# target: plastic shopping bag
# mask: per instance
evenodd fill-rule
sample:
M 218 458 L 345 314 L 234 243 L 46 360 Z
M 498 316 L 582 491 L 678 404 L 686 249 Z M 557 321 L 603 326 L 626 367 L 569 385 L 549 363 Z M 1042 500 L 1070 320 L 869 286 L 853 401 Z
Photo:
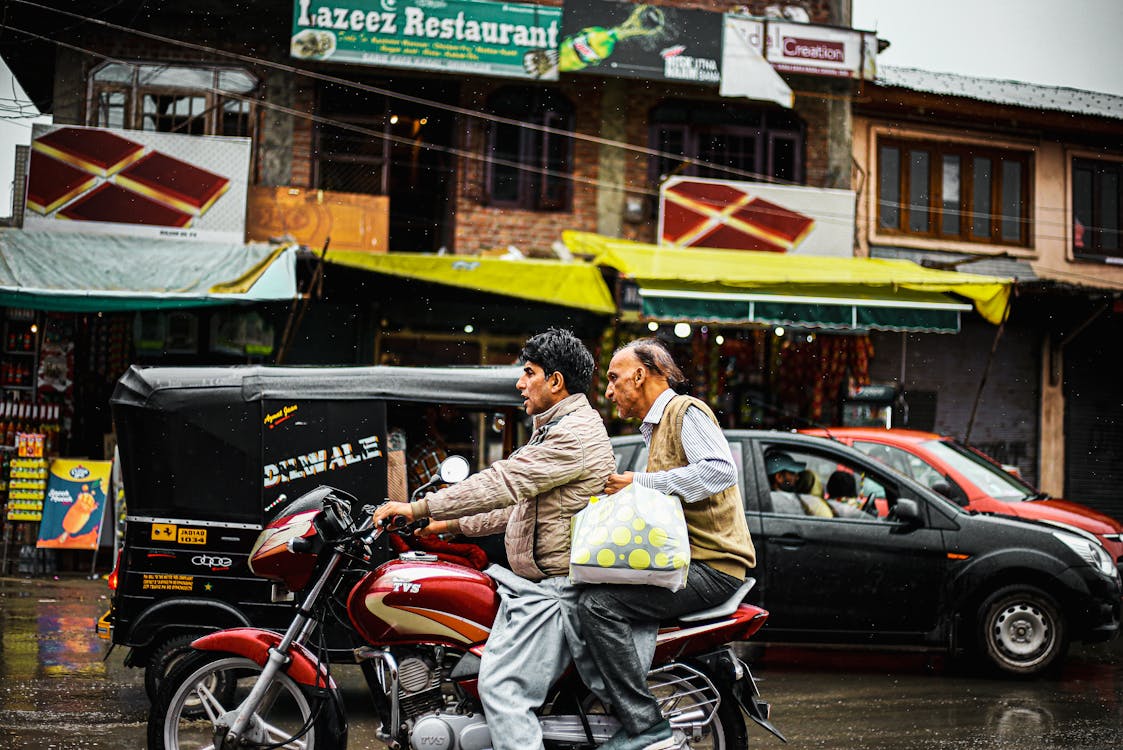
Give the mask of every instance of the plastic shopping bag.
M 589 505 L 573 517 L 571 538 L 570 581 L 577 583 L 610 583 L 652 585 L 676 591 L 685 586 L 690 558 L 688 534 L 680 499 L 632 483 L 619 492 L 611 495 L 591 498 Z

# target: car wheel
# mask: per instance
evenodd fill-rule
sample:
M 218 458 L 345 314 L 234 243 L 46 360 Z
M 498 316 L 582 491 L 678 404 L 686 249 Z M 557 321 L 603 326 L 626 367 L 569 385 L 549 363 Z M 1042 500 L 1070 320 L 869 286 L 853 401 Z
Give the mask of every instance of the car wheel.
M 990 595 L 979 609 L 979 643 L 982 654 L 994 668 L 1009 675 L 1020 676 L 1031 676 L 1039 674 L 1058 662 L 1068 649 L 1068 637 L 1066 623 L 1056 602 L 1049 594 L 1033 586 L 1017 585 L 1002 588 Z

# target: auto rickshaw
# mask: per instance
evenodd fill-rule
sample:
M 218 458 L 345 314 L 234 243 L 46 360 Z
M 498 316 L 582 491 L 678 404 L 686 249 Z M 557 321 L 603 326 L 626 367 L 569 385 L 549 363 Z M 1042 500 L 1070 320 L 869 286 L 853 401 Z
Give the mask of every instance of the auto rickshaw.
M 410 439 L 424 439 L 432 408 L 452 409 L 458 429 L 450 451 L 472 457 L 478 469 L 513 450 L 523 401 L 515 387 L 519 367 L 238 367 L 133 367 L 121 377 L 111 398 L 127 506 L 124 540 L 111 583 L 116 581 L 111 607 L 99 624 L 99 634 L 130 650 L 124 664 L 146 669 L 145 684 L 152 698 L 165 672 L 197 636 L 236 625 L 281 629 L 292 619 L 292 594 L 251 574 L 246 560 L 259 531 L 289 499 L 321 485 L 333 485 L 372 505 L 405 492 L 405 450 Z M 334 660 L 345 659 L 351 644 L 326 632 L 324 640 Z

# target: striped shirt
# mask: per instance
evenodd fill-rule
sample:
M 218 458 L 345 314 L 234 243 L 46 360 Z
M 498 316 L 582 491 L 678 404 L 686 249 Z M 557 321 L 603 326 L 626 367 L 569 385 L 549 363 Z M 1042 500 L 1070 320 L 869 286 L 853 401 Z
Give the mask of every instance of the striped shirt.
M 702 500 L 730 487 L 736 482 L 736 471 L 729 445 L 722 432 L 699 408 L 690 405 L 684 415 L 681 439 L 688 462 L 686 466 L 659 472 L 635 472 L 632 479 L 636 484 L 670 495 L 677 495 L 687 502 Z M 645 442 L 649 447 L 653 430 L 661 419 L 668 404 L 676 394 L 669 388 L 656 399 L 639 427 Z

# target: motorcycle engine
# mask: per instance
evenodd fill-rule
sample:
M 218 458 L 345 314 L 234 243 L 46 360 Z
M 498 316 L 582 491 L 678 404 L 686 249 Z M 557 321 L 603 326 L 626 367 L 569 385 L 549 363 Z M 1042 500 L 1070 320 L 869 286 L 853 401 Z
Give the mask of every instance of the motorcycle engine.
M 417 718 L 410 734 L 410 743 L 412 750 L 484 750 L 491 747 L 491 736 L 485 719 L 482 714 L 465 715 L 436 713 Z

